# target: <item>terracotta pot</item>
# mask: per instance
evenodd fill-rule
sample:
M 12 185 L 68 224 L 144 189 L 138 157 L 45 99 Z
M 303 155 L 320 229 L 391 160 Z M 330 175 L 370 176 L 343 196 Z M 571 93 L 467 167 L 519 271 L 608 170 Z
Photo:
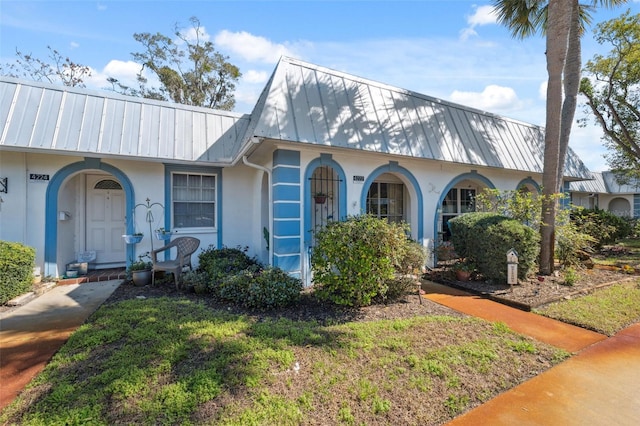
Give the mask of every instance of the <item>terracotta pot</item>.
M 469 271 L 457 270 L 456 272 L 455 270 L 456 278 L 459 281 L 469 281 L 471 277 L 471 272 Z
M 326 201 L 327 196 L 319 196 L 319 195 L 314 197 L 316 205 L 317 204 L 324 204 Z

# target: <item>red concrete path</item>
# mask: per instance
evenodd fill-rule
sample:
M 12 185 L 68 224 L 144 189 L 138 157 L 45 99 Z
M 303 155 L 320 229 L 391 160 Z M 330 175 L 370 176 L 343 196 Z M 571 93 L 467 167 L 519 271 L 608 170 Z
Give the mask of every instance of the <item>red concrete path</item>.
M 486 403 L 449 422 L 447 426 L 476 426 L 480 425 L 503 426 L 521 425 L 570 426 L 611 426 L 640 426 L 640 323 L 629 327 L 611 338 L 529 313 L 520 311 L 470 294 L 433 283 L 424 283 L 423 288 L 428 299 L 462 312 L 492 321 L 504 322 L 514 330 L 550 344 L 579 354 L 524 383 L 503 393 Z
M 109 281 L 59 286 L 11 312 L 0 315 L 0 410 L 9 405 L 22 390 L 46 365 L 68 338 L 111 294 L 122 280 Z
M 605 335 L 597 333 L 551 319 L 532 313 L 513 308 L 466 292 L 431 282 L 425 281 L 422 286 L 426 298 L 461 312 L 493 322 L 502 322 L 506 324 L 513 330 L 521 334 L 527 335 L 556 347 L 564 349 L 570 352 L 577 352 L 595 343 L 606 339 Z

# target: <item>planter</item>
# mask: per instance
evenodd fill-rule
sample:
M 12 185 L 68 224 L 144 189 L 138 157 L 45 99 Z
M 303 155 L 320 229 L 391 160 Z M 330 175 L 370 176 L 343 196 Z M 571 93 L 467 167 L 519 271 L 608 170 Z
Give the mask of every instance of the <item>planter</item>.
M 167 233 L 157 232 L 155 234 L 156 239 L 166 241 L 170 239 L 171 237 L 171 233 Z
M 127 244 L 136 244 L 140 242 L 142 240 L 143 236 L 144 235 L 124 235 L 122 236 Z
M 457 270 L 456 272 L 455 270 L 456 279 L 459 281 L 469 281 L 471 277 L 471 272 L 469 271 Z
M 133 281 L 135 286 L 144 286 L 150 284 L 152 276 L 152 270 L 136 270 L 138 271 L 133 271 L 131 272 Z
M 313 197 L 315 198 L 314 199 L 316 204 L 323 204 L 326 202 L 327 196 L 321 195 L 317 195 Z

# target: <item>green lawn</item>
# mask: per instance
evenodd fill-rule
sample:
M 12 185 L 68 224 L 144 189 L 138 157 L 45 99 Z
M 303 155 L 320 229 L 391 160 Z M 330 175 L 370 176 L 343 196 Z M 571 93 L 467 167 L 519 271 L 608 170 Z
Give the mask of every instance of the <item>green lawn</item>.
M 513 333 L 506 326 L 458 316 L 427 316 L 408 319 L 359 322 L 322 326 L 312 321 L 296 321 L 236 315 L 186 299 L 150 298 L 145 300 L 131 300 L 103 306 L 76 332 L 22 395 L 1 414 L 0 422 L 25 425 L 198 424 L 234 425 L 361 424 L 443 424 L 456 415 L 541 372 L 566 358 L 567 353 Z
M 610 336 L 627 326 L 640 320 L 640 280 L 617 284 L 610 287 L 597 290 L 591 294 L 571 300 L 556 302 L 536 310 L 539 314 L 603 333 Z

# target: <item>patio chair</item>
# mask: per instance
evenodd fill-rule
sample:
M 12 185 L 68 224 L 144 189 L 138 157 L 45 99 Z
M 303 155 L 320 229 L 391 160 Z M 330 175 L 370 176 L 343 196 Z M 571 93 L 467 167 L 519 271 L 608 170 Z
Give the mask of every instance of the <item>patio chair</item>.
M 152 264 L 152 285 L 155 285 L 155 272 L 160 271 L 164 271 L 173 273 L 177 290 L 179 286 L 180 276 L 184 268 L 187 267 L 192 271 L 191 256 L 198 248 L 200 244 L 200 240 L 193 237 L 179 237 L 162 247 L 151 252 Z M 164 252 L 175 247 L 177 251 L 175 259 L 170 260 L 158 261 L 157 257 L 158 253 Z

